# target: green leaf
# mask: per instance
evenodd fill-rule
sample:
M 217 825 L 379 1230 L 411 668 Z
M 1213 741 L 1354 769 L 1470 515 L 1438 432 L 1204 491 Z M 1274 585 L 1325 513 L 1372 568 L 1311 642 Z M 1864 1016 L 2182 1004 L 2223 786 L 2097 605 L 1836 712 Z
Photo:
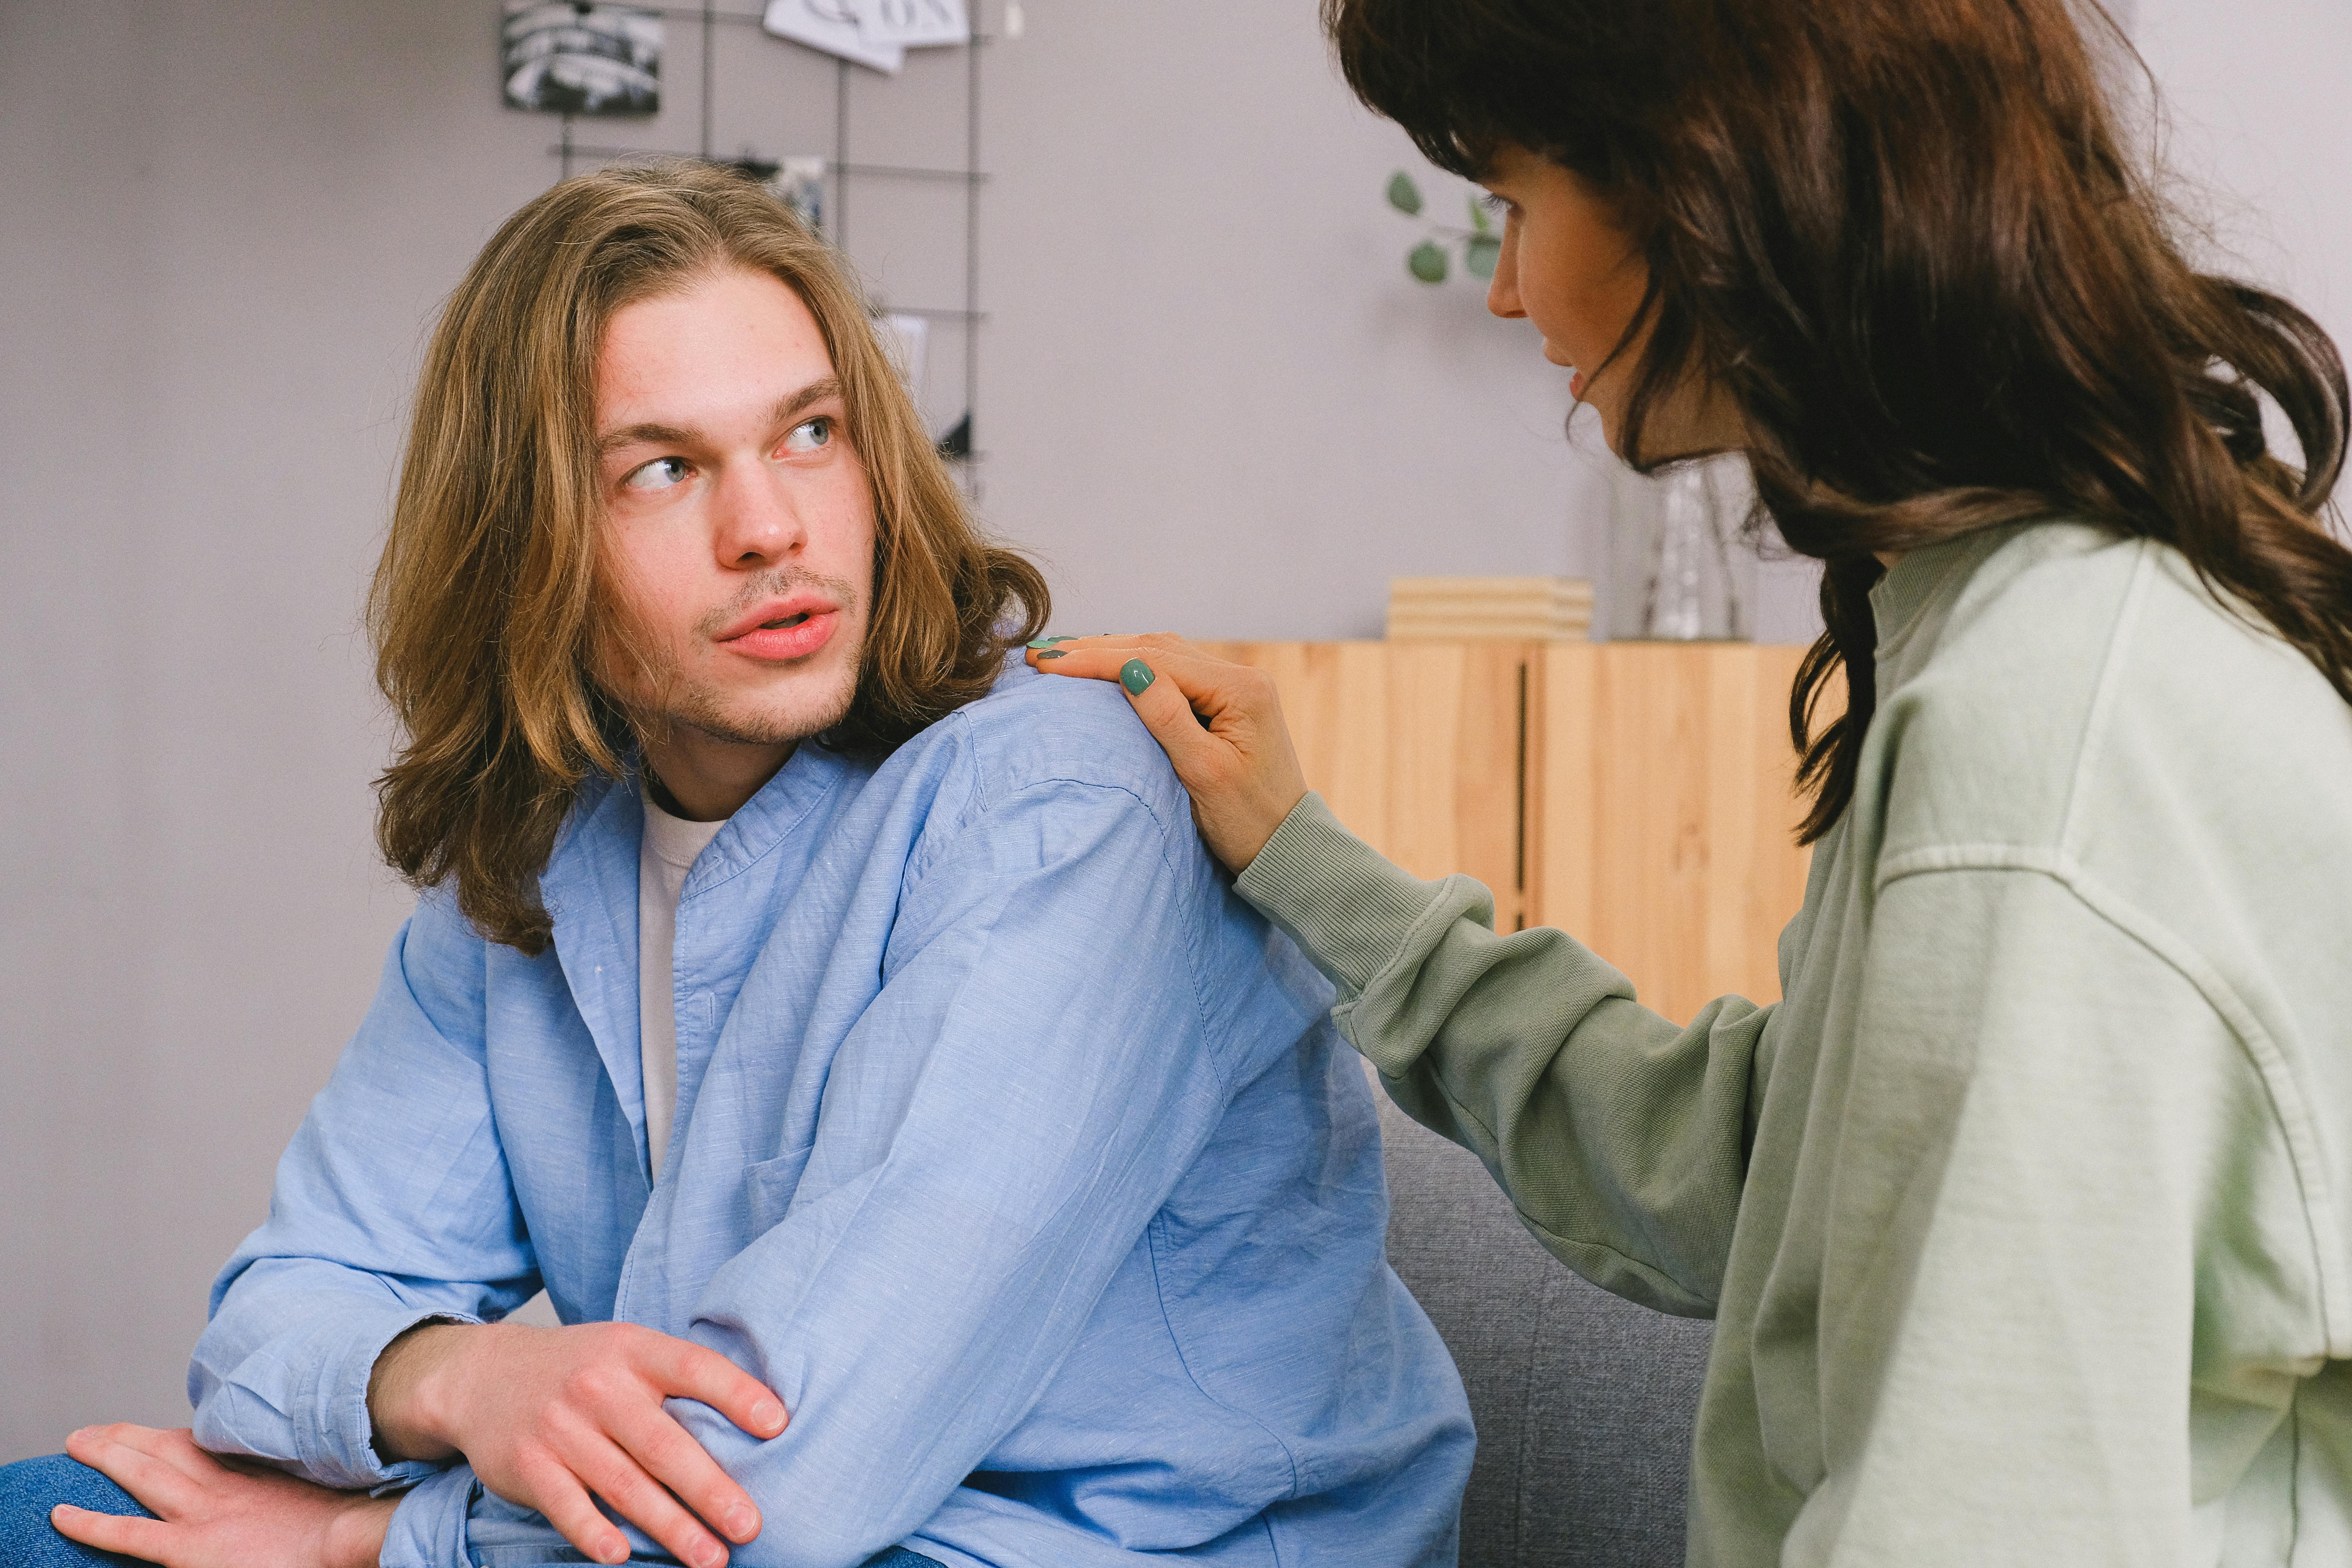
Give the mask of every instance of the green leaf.
M 1464 259 L 1465 269 L 1481 279 L 1492 279 L 1497 268 L 1501 247 L 1501 240 L 1489 233 L 1471 236 L 1466 241 Z
M 1473 228 L 1478 235 L 1486 235 L 1492 232 L 1491 219 L 1486 206 L 1479 195 L 1473 194 L 1467 201 Z
M 1413 248 L 1408 257 L 1408 268 L 1413 277 L 1425 283 L 1436 284 L 1445 281 L 1448 270 L 1447 256 L 1444 248 L 1431 241 L 1425 240 Z
M 1391 206 L 1408 216 L 1418 216 L 1423 208 L 1423 198 L 1415 182 L 1405 172 L 1400 171 L 1393 174 L 1386 188 L 1386 197 Z

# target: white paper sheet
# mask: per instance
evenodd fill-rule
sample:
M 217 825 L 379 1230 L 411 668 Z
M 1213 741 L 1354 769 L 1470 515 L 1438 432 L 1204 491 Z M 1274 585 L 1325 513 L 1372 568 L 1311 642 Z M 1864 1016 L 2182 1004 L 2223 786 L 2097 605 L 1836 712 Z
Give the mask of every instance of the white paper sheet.
M 904 64 L 904 46 L 870 37 L 861 26 L 857 0 L 768 0 L 761 25 L 769 32 L 888 74 L 896 74 Z
M 862 34 L 868 41 L 913 47 L 967 44 L 971 36 L 966 0 L 856 0 Z

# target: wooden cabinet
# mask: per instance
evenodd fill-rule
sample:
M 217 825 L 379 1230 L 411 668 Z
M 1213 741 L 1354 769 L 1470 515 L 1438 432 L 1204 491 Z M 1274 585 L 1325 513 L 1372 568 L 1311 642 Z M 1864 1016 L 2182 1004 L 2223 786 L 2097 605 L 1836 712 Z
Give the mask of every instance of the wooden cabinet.
M 1800 816 L 1785 712 L 1801 648 L 1748 645 L 1364 642 L 1210 644 L 1210 651 L 1274 675 L 1307 778 L 1348 826 L 1418 876 L 1468 872 L 1494 889 L 1502 930 L 1548 923 L 1569 931 L 1630 975 L 1644 1003 L 1679 1021 L 1726 991 L 1764 1001 L 1778 997 L 1778 933 L 1801 902 L 1809 857 L 1791 838 Z

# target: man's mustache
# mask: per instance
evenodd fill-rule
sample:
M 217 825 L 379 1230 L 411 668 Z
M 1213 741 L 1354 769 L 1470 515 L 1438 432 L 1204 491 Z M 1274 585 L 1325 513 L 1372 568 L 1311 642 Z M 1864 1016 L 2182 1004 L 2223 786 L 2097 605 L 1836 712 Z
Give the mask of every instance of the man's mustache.
M 794 589 L 810 588 L 824 593 L 846 615 L 856 608 L 856 587 L 845 578 L 820 574 L 799 568 L 777 568 L 763 572 L 746 581 L 729 603 L 707 612 L 696 624 L 696 633 L 706 639 L 716 636 L 719 631 L 763 599 L 787 596 Z

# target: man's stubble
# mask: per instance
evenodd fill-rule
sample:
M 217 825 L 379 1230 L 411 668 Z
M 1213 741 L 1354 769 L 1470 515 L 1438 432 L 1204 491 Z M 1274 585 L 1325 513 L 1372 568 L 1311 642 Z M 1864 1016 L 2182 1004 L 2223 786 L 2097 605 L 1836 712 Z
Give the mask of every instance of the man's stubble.
M 688 678 L 666 642 L 644 637 L 643 644 L 660 649 L 659 668 L 650 670 L 655 701 L 644 711 L 632 714 L 641 730 L 683 726 L 721 742 L 753 746 L 789 744 L 818 735 L 842 722 L 854 704 L 863 644 L 870 630 L 861 616 L 860 595 L 848 579 L 818 574 L 795 567 L 765 571 L 750 579 L 728 605 L 712 609 L 698 619 L 692 631 L 705 644 L 721 628 L 761 599 L 786 595 L 796 588 L 815 588 L 835 599 L 842 618 L 855 626 L 856 646 L 851 647 L 838 685 L 814 710 L 791 714 L 758 715 L 730 711 L 727 699 L 710 685 Z

